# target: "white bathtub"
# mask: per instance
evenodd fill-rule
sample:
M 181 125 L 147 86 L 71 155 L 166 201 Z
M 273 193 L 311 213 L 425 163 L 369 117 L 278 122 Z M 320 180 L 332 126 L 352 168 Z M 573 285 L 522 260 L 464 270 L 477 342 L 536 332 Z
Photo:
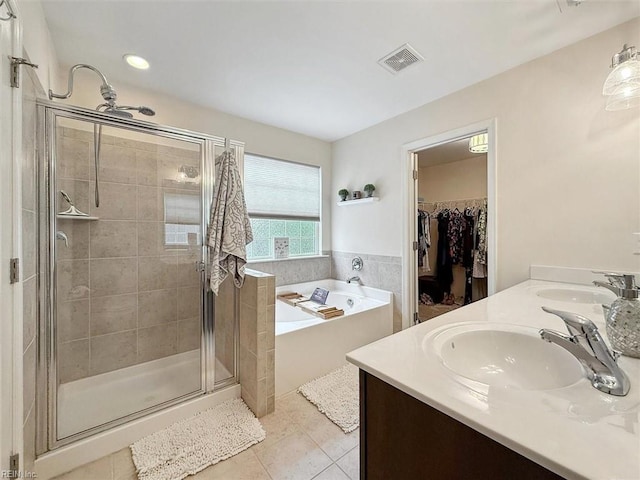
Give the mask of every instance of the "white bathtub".
M 296 307 L 291 306 L 280 300 L 276 300 L 275 379 L 276 396 L 282 395 L 319 376 L 326 374 L 346 363 L 345 354 L 355 349 L 391 334 L 393 330 L 393 296 L 391 292 L 330 279 L 278 287 L 275 293 L 294 292 L 310 296 L 315 288 L 320 287 L 330 291 L 326 304 L 344 309 L 345 315 L 327 320 L 319 318 Z

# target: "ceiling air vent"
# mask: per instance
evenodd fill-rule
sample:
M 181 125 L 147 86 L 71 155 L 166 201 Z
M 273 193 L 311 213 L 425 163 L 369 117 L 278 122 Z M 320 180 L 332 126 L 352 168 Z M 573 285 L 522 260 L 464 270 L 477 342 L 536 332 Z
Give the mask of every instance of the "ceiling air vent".
M 414 48 L 412 48 L 408 43 L 403 45 L 379 60 L 378 63 L 392 74 L 395 74 L 415 63 L 425 60 Z

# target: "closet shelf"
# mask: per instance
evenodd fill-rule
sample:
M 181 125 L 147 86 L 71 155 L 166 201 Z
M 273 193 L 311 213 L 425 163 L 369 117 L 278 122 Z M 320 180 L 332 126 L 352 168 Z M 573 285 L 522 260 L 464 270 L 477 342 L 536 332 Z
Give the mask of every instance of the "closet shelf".
M 340 206 L 352 205 L 357 204 L 370 203 L 379 201 L 380 197 L 365 197 L 365 198 L 349 200 L 341 201 L 337 202 L 337 205 Z

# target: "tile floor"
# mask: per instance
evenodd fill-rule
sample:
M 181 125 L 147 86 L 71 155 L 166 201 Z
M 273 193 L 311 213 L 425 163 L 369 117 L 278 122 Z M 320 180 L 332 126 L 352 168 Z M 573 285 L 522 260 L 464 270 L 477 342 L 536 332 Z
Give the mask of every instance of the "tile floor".
M 196 475 L 186 478 L 189 480 L 359 480 L 359 429 L 346 435 L 301 395 L 293 392 L 277 399 L 275 412 L 260 419 L 267 435 L 264 441 L 229 459 L 207 468 Z M 55 480 L 137 480 L 130 450 L 126 448 L 60 476 Z

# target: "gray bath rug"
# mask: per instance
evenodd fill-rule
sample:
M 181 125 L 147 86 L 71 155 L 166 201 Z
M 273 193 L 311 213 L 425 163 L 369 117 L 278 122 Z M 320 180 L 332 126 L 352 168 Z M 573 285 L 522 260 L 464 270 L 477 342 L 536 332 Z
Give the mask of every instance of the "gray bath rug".
M 189 475 L 193 475 L 209 466 L 231 457 L 264 440 L 265 432 L 258 420 L 241 399 L 232 399 L 165 428 L 130 445 L 139 480 L 181 480 Z
M 342 367 L 324 376 L 309 382 L 301 386 L 298 391 L 312 403 L 334 423 L 346 433 L 352 432 L 359 427 L 359 395 L 358 368 L 351 364 L 347 364 Z

